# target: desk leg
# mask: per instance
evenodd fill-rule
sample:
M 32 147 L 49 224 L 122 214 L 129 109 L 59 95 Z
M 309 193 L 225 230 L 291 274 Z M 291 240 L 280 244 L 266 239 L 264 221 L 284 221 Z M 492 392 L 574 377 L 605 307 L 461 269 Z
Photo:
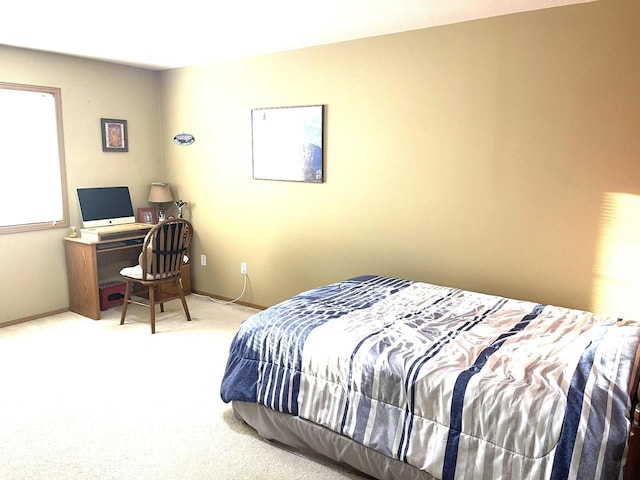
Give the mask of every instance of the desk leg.
M 66 241 L 65 247 L 69 293 L 70 310 L 81 315 L 98 320 L 100 316 L 98 277 L 96 250 L 95 245 Z

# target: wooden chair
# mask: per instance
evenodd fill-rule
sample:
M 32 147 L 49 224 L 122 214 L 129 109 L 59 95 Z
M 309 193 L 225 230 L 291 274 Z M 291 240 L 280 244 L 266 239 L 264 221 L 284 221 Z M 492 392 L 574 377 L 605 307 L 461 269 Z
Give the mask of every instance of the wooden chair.
M 188 321 L 191 320 L 182 285 L 181 268 L 187 259 L 186 257 L 192 237 L 193 230 L 191 223 L 183 219 L 178 218 L 163 221 L 154 226 L 145 237 L 138 265 L 131 267 L 123 268 L 120 272 L 126 282 L 125 292 L 122 309 L 120 325 L 124 324 L 127 308 L 130 303 L 150 307 L 151 334 L 155 334 L 155 305 L 159 303 L 161 312 L 164 312 L 164 302 L 175 299 L 180 298 Z M 148 304 L 132 300 L 131 295 L 135 283 L 148 287 Z M 168 298 L 161 288 L 162 284 L 174 284 L 179 296 L 172 296 Z

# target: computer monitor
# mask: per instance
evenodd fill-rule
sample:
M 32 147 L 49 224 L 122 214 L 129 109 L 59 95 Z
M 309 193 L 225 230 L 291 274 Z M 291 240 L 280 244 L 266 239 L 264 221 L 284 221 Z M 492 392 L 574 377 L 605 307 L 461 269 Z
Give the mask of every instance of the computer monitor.
M 91 228 L 132 223 L 136 222 L 130 196 L 129 190 L 127 186 L 118 186 L 116 187 L 78 188 L 77 191 L 84 228 Z

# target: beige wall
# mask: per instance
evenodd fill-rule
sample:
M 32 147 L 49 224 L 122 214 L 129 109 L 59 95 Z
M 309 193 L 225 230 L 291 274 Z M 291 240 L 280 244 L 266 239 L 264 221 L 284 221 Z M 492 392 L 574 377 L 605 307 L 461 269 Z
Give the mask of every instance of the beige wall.
M 242 290 L 239 262 L 247 261 L 251 287 L 244 301 L 266 307 L 304 289 L 361 274 L 386 274 L 581 308 L 592 308 L 604 194 L 608 192 L 640 193 L 640 3 L 633 0 L 602 0 L 596 3 L 551 9 L 229 62 L 168 71 L 162 73 L 163 154 L 167 178 L 191 208 L 188 214 L 196 228 L 194 258 L 207 254 L 208 266 L 193 265 L 194 288 L 232 298 Z M 326 182 L 322 185 L 252 180 L 250 112 L 253 108 L 326 104 Z M 195 134 L 196 144 L 186 147 L 175 146 L 170 139 L 180 131 Z
M 0 46 L 0 81 L 7 82 L 61 87 L 65 142 L 70 218 L 72 225 L 81 225 L 76 191 L 77 187 L 120 185 L 129 185 L 134 206 L 148 206 L 146 199 L 151 181 L 162 179 L 161 162 L 159 94 L 159 73 L 151 71 L 8 47 Z M 0 284 L 0 323 L 69 308 L 63 241 L 67 228 L 47 231 L 0 235 L 0 250 L 2 254 L 3 275 Z M 102 153 L 100 132 L 100 117 L 128 119 L 130 147 L 129 153 Z M 17 205 L 1 205 L 1 208 L 21 208 Z M 11 160 L 0 158 L 0 164 Z
M 0 81 L 58 86 L 62 92 L 71 221 L 80 224 L 75 188 L 82 186 L 129 184 L 135 207 L 144 206 L 150 181 L 169 180 L 176 195 L 190 202 L 187 215 L 195 224 L 193 283 L 197 290 L 234 298 L 243 287 L 238 263 L 247 261 L 251 281 L 244 301 L 265 307 L 304 289 L 364 273 L 386 274 L 581 308 L 596 308 L 594 293 L 609 273 L 601 264 L 615 248 L 602 249 L 603 222 L 618 202 L 631 206 L 633 221 L 640 187 L 640 4 L 634 0 L 601 0 L 592 4 L 564 7 L 236 61 L 158 73 L 140 69 L 0 46 Z M 252 180 L 250 111 L 254 107 L 326 104 L 326 183 L 317 185 Z M 1 322 L 68 308 L 63 242 L 66 230 L 0 235 L 3 264 L 8 266 L 0 284 Z M 126 118 L 129 122 L 131 149 L 128 154 L 102 153 L 99 135 L 99 117 Z M 615 238 L 627 223 L 632 234 L 620 263 L 640 267 L 637 222 L 616 220 Z M 180 148 L 170 140 L 180 131 L 195 134 L 196 144 Z M 198 266 L 200 253 L 208 256 L 208 267 Z M 621 202 L 612 201 L 612 192 L 626 193 Z

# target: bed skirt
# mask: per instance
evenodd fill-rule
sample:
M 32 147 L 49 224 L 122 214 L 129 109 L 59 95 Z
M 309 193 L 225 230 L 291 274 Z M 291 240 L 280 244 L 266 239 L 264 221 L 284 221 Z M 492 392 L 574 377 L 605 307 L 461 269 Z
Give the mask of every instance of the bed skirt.
M 322 426 L 313 423 L 299 417 L 281 413 L 258 404 L 233 400 L 232 405 L 235 416 L 256 430 L 261 437 L 278 443 L 298 453 L 315 460 L 329 460 L 340 465 L 349 467 L 365 474 L 381 480 L 438 480 L 429 474 L 401 461 L 386 456 Z

